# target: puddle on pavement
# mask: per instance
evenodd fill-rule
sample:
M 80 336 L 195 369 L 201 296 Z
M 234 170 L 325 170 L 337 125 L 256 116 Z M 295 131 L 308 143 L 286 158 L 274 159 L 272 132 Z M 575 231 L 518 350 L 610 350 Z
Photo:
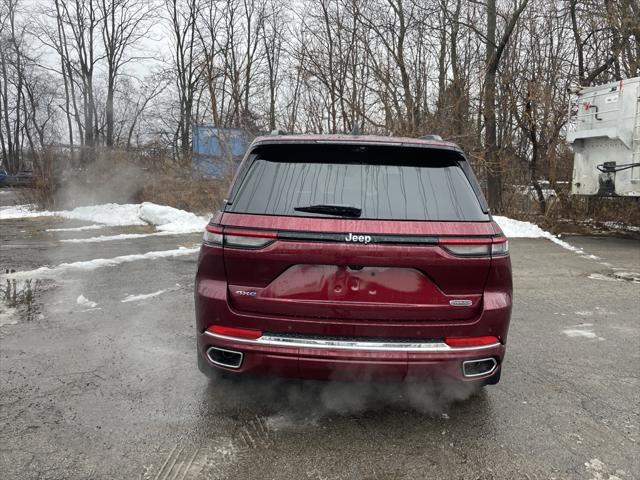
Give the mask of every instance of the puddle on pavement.
M 20 280 L 10 279 L 4 279 L 0 287 L 0 294 L 1 306 L 8 311 L 15 311 L 17 315 L 17 319 L 29 321 L 36 319 L 41 314 L 42 304 L 36 300 L 45 289 L 52 287 L 54 282 L 37 279 Z M 6 269 L 4 273 L 8 274 L 14 272 L 14 270 Z

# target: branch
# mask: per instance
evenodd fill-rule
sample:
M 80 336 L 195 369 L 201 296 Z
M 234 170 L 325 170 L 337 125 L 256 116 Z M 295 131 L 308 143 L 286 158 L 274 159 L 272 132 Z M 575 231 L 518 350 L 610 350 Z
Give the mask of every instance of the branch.
M 498 65 L 501 57 L 514 29 L 519 18 L 521 14 L 524 10 L 528 4 L 528 0 L 523 0 L 515 12 L 514 12 L 498 46 L 492 62 L 494 67 Z
M 610 56 L 605 62 L 588 75 L 583 81 L 585 86 L 589 85 L 594 81 L 596 77 L 605 71 L 613 64 L 616 59 L 615 55 Z

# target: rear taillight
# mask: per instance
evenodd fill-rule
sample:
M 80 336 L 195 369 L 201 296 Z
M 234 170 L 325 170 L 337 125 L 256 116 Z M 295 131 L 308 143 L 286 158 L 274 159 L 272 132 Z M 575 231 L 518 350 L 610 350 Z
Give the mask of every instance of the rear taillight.
M 203 238 L 203 242 L 208 245 L 219 246 L 223 245 L 232 248 L 238 248 L 257 249 L 265 247 L 274 241 L 277 237 L 276 232 L 267 231 L 232 229 L 224 229 L 216 225 L 207 225 Z
M 491 252 L 491 238 L 441 238 L 438 243 L 446 250 L 454 255 L 461 256 L 490 256 Z
M 461 256 L 478 257 L 496 255 L 504 255 L 508 254 L 508 243 L 506 237 L 498 237 L 494 238 L 440 238 L 439 245 L 450 253 L 457 256 Z
M 270 244 L 277 238 L 276 232 L 255 230 L 225 229 L 224 234 L 224 245 L 233 248 L 262 248 Z
M 223 239 L 223 232 L 222 228 L 212 225 L 207 225 L 203 237 L 203 243 L 211 245 L 222 245 Z
M 262 332 L 260 330 L 240 328 L 221 325 L 213 325 L 206 330 L 211 333 L 231 337 L 254 340 L 259 338 L 262 336 Z
M 451 347 L 456 348 L 464 348 L 477 347 L 496 344 L 500 342 L 496 336 L 480 336 L 478 337 L 449 337 L 445 338 L 445 343 Z
M 507 255 L 509 253 L 508 242 L 507 237 L 498 237 L 493 239 L 492 247 L 491 252 L 493 256 Z

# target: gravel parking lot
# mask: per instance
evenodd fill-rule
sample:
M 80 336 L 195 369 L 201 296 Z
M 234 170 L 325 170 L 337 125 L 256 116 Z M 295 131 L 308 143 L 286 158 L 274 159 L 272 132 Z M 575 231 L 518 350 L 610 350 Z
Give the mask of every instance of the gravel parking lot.
M 598 237 L 567 237 L 568 242 L 583 249 L 587 255 L 574 253 L 544 239 L 512 239 L 515 298 L 507 358 L 500 384 L 466 397 L 466 392 L 440 392 L 427 385 L 370 385 L 269 380 L 235 382 L 221 379 L 209 381 L 196 368 L 192 287 L 196 255 L 192 252 L 161 258 L 132 260 L 90 270 L 68 268 L 43 276 L 36 272 L 9 281 L 3 276 L 0 309 L 0 468 L 2 479 L 134 478 L 155 479 L 226 478 L 367 479 L 640 479 L 639 415 L 640 327 L 640 248 L 637 241 Z M 0 271 L 27 271 L 71 262 L 193 247 L 200 241 L 197 234 L 168 235 L 95 243 L 65 243 L 60 240 L 95 236 L 93 231 L 47 232 L 48 228 L 73 228 L 85 223 L 41 217 L 1 221 Z M 119 227 L 108 230 L 114 233 L 145 233 L 147 227 Z

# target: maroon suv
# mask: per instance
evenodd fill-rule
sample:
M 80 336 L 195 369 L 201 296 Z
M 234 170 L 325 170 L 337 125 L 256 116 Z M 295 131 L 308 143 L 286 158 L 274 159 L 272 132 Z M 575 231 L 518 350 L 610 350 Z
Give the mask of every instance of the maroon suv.
M 201 370 L 210 375 L 215 369 L 231 374 L 259 374 L 335 380 L 421 379 L 443 377 L 481 384 L 493 384 L 499 382 L 512 306 L 512 282 L 507 240 L 491 216 L 477 181 L 462 151 L 455 144 L 434 140 L 364 136 L 272 136 L 256 138 L 242 162 L 223 207 L 206 228 L 199 258 L 195 285 L 198 361 Z

